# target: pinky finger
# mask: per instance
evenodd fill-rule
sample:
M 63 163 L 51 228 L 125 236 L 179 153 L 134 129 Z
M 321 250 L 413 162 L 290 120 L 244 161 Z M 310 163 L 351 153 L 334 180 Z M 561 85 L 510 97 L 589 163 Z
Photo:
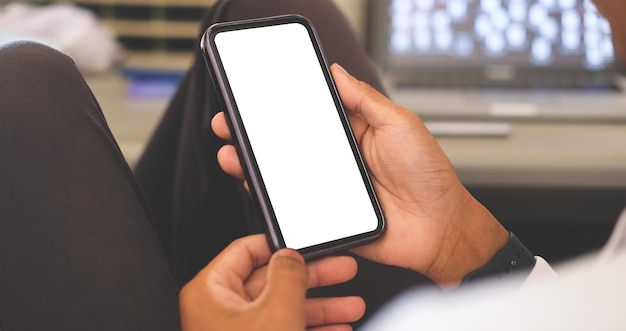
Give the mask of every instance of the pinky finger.
M 357 321 L 361 318 L 365 312 L 365 303 L 363 299 L 359 297 L 333 297 L 331 298 L 318 298 L 308 299 L 305 304 L 306 320 L 306 325 L 311 328 L 330 327 L 336 327 Z

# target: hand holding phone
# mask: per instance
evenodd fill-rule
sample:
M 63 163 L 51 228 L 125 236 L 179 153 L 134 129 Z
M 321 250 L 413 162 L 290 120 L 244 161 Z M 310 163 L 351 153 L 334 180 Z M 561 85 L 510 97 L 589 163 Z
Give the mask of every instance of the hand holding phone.
M 268 238 L 273 249 L 287 247 L 299 250 L 305 257 L 310 258 L 353 247 L 373 240 L 382 234 L 385 224 L 382 212 L 368 174 L 333 82 L 313 28 L 305 18 L 291 15 L 263 19 L 217 24 L 209 28 L 202 38 L 202 49 L 221 96 L 228 123 L 256 206 L 268 229 Z
M 338 66 L 333 66 L 332 72 L 346 109 L 355 116 L 351 117 L 352 128 L 362 147 L 362 156 L 368 163 L 372 172 L 373 185 L 377 188 L 377 196 L 385 207 L 386 219 L 394 223 L 385 229 L 385 236 L 370 244 L 355 248 L 353 252 L 373 261 L 410 269 L 425 275 L 438 284 L 452 286 L 459 283 L 467 273 L 480 267 L 505 243 L 508 233 L 485 207 L 472 197 L 459 180 L 452 165 L 424 124 L 415 114 L 391 101 L 375 90 L 351 76 Z M 242 159 L 237 159 L 232 146 L 224 146 L 220 151 L 219 162 L 229 174 L 243 179 Z M 224 113 L 218 113 L 211 122 L 215 133 L 224 139 L 231 139 Z

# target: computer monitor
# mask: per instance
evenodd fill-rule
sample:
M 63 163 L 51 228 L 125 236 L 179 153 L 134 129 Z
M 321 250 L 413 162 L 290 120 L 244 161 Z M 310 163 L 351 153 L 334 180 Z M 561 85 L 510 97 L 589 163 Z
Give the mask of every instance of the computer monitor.
M 437 81 L 437 75 L 449 73 L 464 74 L 466 79 L 471 80 L 479 76 L 486 81 L 506 81 L 521 77 L 531 81 L 534 73 L 558 73 L 571 74 L 570 78 L 586 82 L 585 74 L 591 74 L 597 80 L 616 69 L 614 51 L 609 24 L 599 13 L 590 0 L 371 0 L 369 6 L 369 50 L 381 69 L 398 83 L 425 80 Z

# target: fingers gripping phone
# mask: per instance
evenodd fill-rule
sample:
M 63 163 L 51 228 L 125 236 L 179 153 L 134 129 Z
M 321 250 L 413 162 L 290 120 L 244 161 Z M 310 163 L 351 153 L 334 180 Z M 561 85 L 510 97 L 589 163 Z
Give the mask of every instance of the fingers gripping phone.
M 288 15 L 260 19 L 216 24 L 208 28 L 202 38 L 201 45 L 208 67 L 215 81 L 239 157 L 257 210 L 266 224 L 268 240 L 272 249 L 288 247 L 299 251 L 306 258 L 313 258 L 366 243 L 381 235 L 386 224 L 367 171 L 332 79 L 314 30 L 309 21 L 301 16 Z

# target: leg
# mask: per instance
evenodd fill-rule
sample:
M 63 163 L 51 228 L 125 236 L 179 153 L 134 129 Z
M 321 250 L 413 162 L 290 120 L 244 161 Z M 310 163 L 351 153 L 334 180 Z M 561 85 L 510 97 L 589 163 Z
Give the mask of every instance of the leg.
M 162 251 L 151 227 L 149 208 L 132 174 L 115 143 L 97 103 L 71 60 L 67 57 L 47 47 L 33 43 L 14 43 L 0 46 L 0 174 L 0 282 L 0 322 L 8 330 L 26 329 L 89 330 L 118 330 L 127 329 L 174 330 L 179 328 L 177 300 L 178 289 L 171 277 Z

